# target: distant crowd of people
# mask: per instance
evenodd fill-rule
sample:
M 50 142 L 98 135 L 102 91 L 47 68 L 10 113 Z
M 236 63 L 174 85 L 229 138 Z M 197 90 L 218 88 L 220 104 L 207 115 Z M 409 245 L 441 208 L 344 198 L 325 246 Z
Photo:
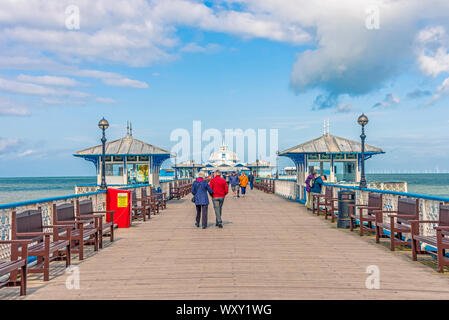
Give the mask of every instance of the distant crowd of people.
M 242 197 L 245 197 L 248 183 L 252 191 L 254 187 L 254 182 L 256 175 L 256 171 L 252 172 L 247 176 L 244 171 L 238 172 L 233 172 L 230 174 L 222 174 L 220 170 L 216 170 L 214 173 L 206 177 L 205 172 L 199 172 L 198 177 L 194 182 L 192 186 L 192 192 L 193 196 L 192 200 L 195 204 L 197 212 L 195 226 L 200 228 L 200 220 L 203 229 L 207 229 L 207 223 L 209 199 L 208 194 L 211 195 L 216 218 L 216 226 L 223 229 L 222 214 L 222 209 L 225 198 L 229 191 L 229 185 L 233 193 L 233 198 L 240 198 L 240 192 Z

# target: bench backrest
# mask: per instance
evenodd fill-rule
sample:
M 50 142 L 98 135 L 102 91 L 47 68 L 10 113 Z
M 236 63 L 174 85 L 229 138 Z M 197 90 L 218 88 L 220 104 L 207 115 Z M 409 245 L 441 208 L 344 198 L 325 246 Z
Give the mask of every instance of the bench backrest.
M 37 210 L 28 210 L 17 213 L 13 210 L 12 221 L 12 226 L 11 230 L 12 234 L 12 240 L 17 239 L 16 234 L 19 233 L 28 233 L 43 232 L 43 225 L 42 212 L 40 208 Z M 43 236 L 34 237 L 20 237 L 20 239 L 32 239 L 37 241 L 42 239 Z
M 439 226 L 449 226 L 449 206 L 447 205 L 440 205 L 439 210 Z
M 58 205 L 54 205 L 54 222 L 74 221 L 75 219 L 75 208 L 73 203 L 65 203 Z
M 418 220 L 419 218 L 419 199 L 414 200 L 414 199 L 403 198 L 399 198 L 398 201 L 398 210 L 397 210 L 399 215 L 411 215 L 414 217 L 406 218 L 398 218 L 397 221 L 403 223 L 409 223 L 410 220 Z
M 135 190 L 132 190 L 131 192 L 132 206 L 134 207 L 138 205 L 137 202 L 137 195 Z
M 93 203 L 91 199 L 89 199 L 85 200 L 79 201 L 78 208 L 79 215 L 87 215 L 92 214 L 93 210 Z
M 325 197 L 328 198 L 332 198 L 333 196 L 333 188 L 329 186 L 326 186 L 325 193 Z
M 371 191 L 368 196 L 368 207 L 373 208 L 377 208 L 380 210 L 382 210 L 382 194 L 376 193 L 372 193 Z M 369 209 L 368 212 L 369 215 L 375 215 L 374 211 L 373 209 Z

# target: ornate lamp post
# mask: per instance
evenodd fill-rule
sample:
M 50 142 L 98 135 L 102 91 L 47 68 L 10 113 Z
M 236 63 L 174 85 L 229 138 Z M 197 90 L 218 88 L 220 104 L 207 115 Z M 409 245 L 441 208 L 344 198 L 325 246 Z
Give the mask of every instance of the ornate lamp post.
M 362 128 L 362 132 L 360 136 L 361 140 L 361 171 L 360 188 L 366 188 L 367 186 L 366 180 L 365 177 L 365 142 L 366 136 L 364 131 L 364 127 L 368 124 L 368 118 L 366 115 L 362 114 L 358 119 L 358 123 Z
M 109 126 L 109 124 L 107 120 L 103 118 L 102 118 L 98 124 L 98 126 L 102 131 L 102 140 L 101 138 L 102 146 L 102 165 L 101 169 L 102 173 L 102 177 L 100 189 L 102 190 L 106 190 L 107 189 L 105 173 L 105 146 L 106 142 L 105 131 Z

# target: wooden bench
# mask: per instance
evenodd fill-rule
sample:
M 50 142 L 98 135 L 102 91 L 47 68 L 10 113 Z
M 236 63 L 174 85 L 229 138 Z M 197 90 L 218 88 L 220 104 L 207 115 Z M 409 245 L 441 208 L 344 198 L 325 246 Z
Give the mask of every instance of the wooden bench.
M 148 195 L 146 189 L 147 188 L 143 188 L 141 192 L 142 192 L 142 198 L 145 199 L 148 212 L 148 213 L 150 217 L 152 212 L 155 215 L 159 213 L 159 204 L 157 200 L 156 201 L 156 196 L 152 194 Z
M 179 199 L 177 200 L 181 199 L 181 195 L 180 188 L 176 186 L 172 186 L 174 187 L 170 187 L 170 199 Z
M 312 212 L 318 216 L 323 212 L 326 220 L 330 214 L 331 220 L 333 223 L 335 220 L 335 212 L 338 207 L 334 204 L 339 199 L 333 197 L 333 188 L 329 186 L 326 186 L 324 194 L 312 194 Z M 320 208 L 323 207 L 323 209 Z
M 374 210 L 382 210 L 383 206 L 382 199 L 382 194 L 374 193 L 370 192 L 368 196 L 368 203 L 365 205 L 349 205 L 350 211 L 350 231 L 353 231 L 355 223 L 355 220 L 359 219 L 359 228 L 360 236 L 363 236 L 364 232 L 376 232 L 374 227 L 376 220 L 376 215 Z M 368 224 L 365 227 L 365 221 Z M 357 213 L 357 208 L 359 212 Z
M 115 241 L 114 240 L 114 230 L 118 225 L 113 223 L 114 219 L 114 215 L 115 211 L 95 211 L 93 208 L 93 203 L 91 199 L 90 199 L 79 201 L 78 199 L 76 202 L 76 212 L 78 217 L 87 217 L 87 222 L 91 223 L 87 227 L 94 228 L 98 228 L 99 232 L 99 247 L 103 249 L 103 236 L 109 236 L 111 242 Z M 103 220 L 103 215 L 109 215 L 109 222 Z M 93 219 L 89 219 L 89 216 L 93 216 Z
M 419 199 L 414 200 L 405 198 L 399 198 L 398 201 L 397 210 L 392 211 L 386 210 L 374 210 L 376 217 L 376 242 L 379 243 L 381 238 L 390 238 L 390 249 L 394 251 L 396 245 L 411 245 L 406 241 L 402 240 L 402 233 L 411 233 L 411 223 L 410 221 L 419 219 Z M 388 222 L 383 221 L 383 213 L 388 214 L 389 220 Z M 390 231 L 390 236 L 383 234 L 383 229 Z
M 411 220 L 412 230 L 412 256 L 414 261 L 417 261 L 417 254 L 429 254 L 437 257 L 438 269 L 441 274 L 444 270 L 444 266 L 449 266 L 449 260 L 445 255 L 447 249 L 449 249 L 449 206 L 445 205 L 440 205 L 439 210 L 439 220 Z M 419 224 L 427 224 L 429 223 L 438 225 L 434 227 L 436 234 L 434 235 L 420 235 Z M 427 244 L 436 248 L 436 251 L 429 250 L 425 249 L 421 251 L 420 247 L 420 243 Z
M 90 243 L 93 239 L 94 247 L 94 251 L 98 251 L 99 241 L 98 223 L 92 226 L 89 221 L 96 218 L 92 215 L 76 216 L 75 211 L 75 207 L 73 203 L 64 203 L 59 205 L 53 204 L 53 221 L 54 225 L 72 225 L 71 236 L 71 252 L 79 254 L 79 260 L 84 260 L 84 243 Z M 57 239 L 66 232 L 62 229 L 54 229 L 54 238 Z
M 160 188 L 156 189 L 157 188 L 151 188 L 151 194 L 154 195 L 157 201 L 158 207 L 159 208 L 162 210 L 166 209 L 166 201 L 167 203 L 166 197 L 166 193 L 161 191 L 160 192 Z
M 145 220 L 146 222 L 146 217 L 148 214 L 148 218 L 151 219 L 151 216 L 148 209 L 147 204 L 147 200 L 144 198 L 138 198 L 136 192 L 135 188 L 131 193 L 132 195 L 131 203 L 132 219 L 137 219 L 142 216 L 144 222 Z M 139 204 L 140 201 L 140 206 Z
M 16 214 L 16 210 L 12 212 L 11 227 L 11 240 L 29 240 L 32 242 L 28 249 L 29 256 L 37 256 L 37 263 L 34 267 L 29 267 L 27 273 L 42 273 L 45 281 L 49 281 L 49 264 L 51 260 L 59 259 L 61 253 L 65 253 L 66 267 L 70 266 L 71 260 L 71 237 L 72 225 L 43 225 L 42 212 L 40 208 L 36 210 L 27 210 Z M 13 245 L 11 255 L 12 259 L 16 259 L 22 254 L 17 247 Z M 54 233 L 64 227 L 66 231 L 64 236 L 59 236 L 55 238 Z M 46 229 L 52 229 L 53 233 L 44 231 Z
M 26 295 L 27 271 L 28 249 L 28 245 L 32 242 L 29 240 L 0 240 L 0 245 L 11 245 L 11 260 L 9 261 L 0 261 L 0 275 L 6 275 L 10 273 L 9 279 L 3 283 L 0 283 L 0 287 L 9 287 L 20 286 L 20 295 L 22 296 Z M 12 253 L 13 249 L 12 247 L 18 247 L 14 250 L 20 255 L 16 258 L 13 258 Z M 20 271 L 20 281 L 17 281 L 16 274 Z M 11 274 L 13 274 L 14 279 L 11 278 Z

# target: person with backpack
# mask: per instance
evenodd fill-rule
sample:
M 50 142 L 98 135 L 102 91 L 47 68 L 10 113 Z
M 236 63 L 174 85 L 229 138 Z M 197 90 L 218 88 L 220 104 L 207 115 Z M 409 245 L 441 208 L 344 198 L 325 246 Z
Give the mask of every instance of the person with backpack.
M 307 209 L 311 210 L 312 208 L 312 199 L 311 190 L 313 186 L 314 182 L 315 175 L 317 174 L 314 170 L 306 179 L 305 183 L 306 185 L 306 193 L 307 191 L 306 205 Z

